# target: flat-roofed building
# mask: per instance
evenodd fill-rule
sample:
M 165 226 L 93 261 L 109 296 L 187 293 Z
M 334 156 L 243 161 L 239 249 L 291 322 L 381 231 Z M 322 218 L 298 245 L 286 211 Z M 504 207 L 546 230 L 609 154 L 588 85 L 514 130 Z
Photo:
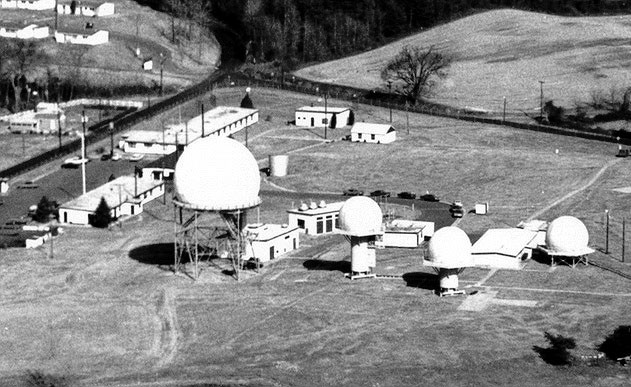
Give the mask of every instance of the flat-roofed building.
M 363 122 L 356 122 L 351 129 L 351 142 L 362 142 L 386 144 L 394 142 L 396 139 L 396 131 L 392 125 L 386 124 L 367 123 Z
M 119 146 L 126 152 L 131 153 L 154 154 L 169 154 L 174 153 L 177 145 L 184 146 L 202 137 L 213 136 L 229 136 L 258 122 L 259 114 L 257 109 L 248 109 L 244 108 L 219 106 L 204 113 L 202 122 L 202 115 L 197 116 L 182 124 L 171 125 L 163 131 L 131 131 L 123 135 Z
M 49 37 L 50 33 L 50 30 L 48 26 L 39 26 L 35 24 L 27 24 L 4 21 L 0 21 L 0 37 L 16 39 L 41 39 Z
M 288 210 L 288 222 L 290 227 L 297 227 L 300 231 L 310 235 L 316 235 L 329 234 L 334 232 L 338 229 L 339 223 L 339 212 L 344 202 L 327 203 L 321 200 L 319 203 L 311 202 L 310 204 L 302 203 L 298 208 Z
M 340 128 L 347 125 L 351 109 L 342 107 L 307 106 L 299 107 L 295 112 L 295 122 L 296 126 L 307 127 L 322 127 L 326 126 L 332 128 Z
M 489 229 L 473 244 L 471 253 L 474 260 L 475 266 L 492 268 L 507 269 L 520 269 L 524 266 L 526 261 L 532 257 L 532 252 L 537 247 L 536 238 L 538 232 L 519 228 L 505 228 L 503 229 Z
M 84 1 L 77 2 L 73 14 L 72 1 L 58 1 L 57 6 L 57 11 L 59 14 L 76 15 L 81 15 L 91 17 L 100 17 L 113 15 L 115 12 L 115 4 L 110 2 L 90 1 Z
M 43 134 L 58 133 L 60 126 L 62 131 L 65 129 L 66 116 L 62 110 L 58 108 L 56 104 L 48 104 L 44 105 L 38 104 L 38 109 L 25 111 L 6 116 L 0 117 L 0 131 L 7 130 L 13 133 L 30 133 Z
M 143 177 L 125 176 L 121 176 L 89 192 L 61 205 L 59 209 L 59 219 L 60 223 L 86 225 L 90 224 L 96 209 L 100 203 L 102 197 L 104 198 L 110 209 L 110 214 L 114 220 L 124 215 L 136 215 L 142 212 L 144 204 L 164 194 L 164 181 L 159 181 L 155 180 L 150 176 L 143 175 Z
M 418 248 L 425 240 L 430 239 L 434 232 L 434 222 L 408 220 L 400 219 L 395 219 L 385 224 L 385 231 L 380 244 L 384 247 Z
M 296 249 L 299 247 L 299 229 L 288 225 L 270 224 L 248 224 L 244 230 L 251 247 L 246 253 L 246 259 L 254 258 L 260 262 L 267 262 Z
M 97 30 L 77 29 L 65 28 L 63 29 L 58 29 L 54 34 L 55 41 L 58 43 L 76 44 L 87 45 L 101 45 L 109 42 L 109 32 L 105 30 Z
M 18 9 L 37 10 L 35 11 L 44 10 L 51 10 L 55 8 L 55 0 L 0 0 L 0 8 L 9 9 Z

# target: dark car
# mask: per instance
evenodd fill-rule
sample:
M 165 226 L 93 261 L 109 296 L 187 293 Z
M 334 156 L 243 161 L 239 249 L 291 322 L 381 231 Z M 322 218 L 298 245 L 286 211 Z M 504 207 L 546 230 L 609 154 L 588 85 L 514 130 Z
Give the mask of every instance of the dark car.
M 440 200 L 437 196 L 433 194 L 428 193 L 420 196 L 419 199 L 423 200 L 424 201 L 437 202 Z
M 391 193 L 387 191 L 381 190 L 374 190 L 376 191 L 372 191 L 370 194 L 371 197 L 390 197 L 391 195 Z
M 412 192 L 409 192 L 405 191 L 397 194 L 397 197 L 405 199 L 416 199 L 416 194 Z
M 111 159 L 111 154 L 107 153 L 106 153 L 102 155 L 100 159 L 103 161 L 106 161 Z
M 344 189 L 343 194 L 345 196 L 360 196 L 364 194 L 364 192 L 360 190 L 354 188 Z
M 35 189 L 39 187 L 35 182 L 31 181 L 26 181 L 22 183 L 21 183 L 18 185 L 17 186 L 18 189 Z

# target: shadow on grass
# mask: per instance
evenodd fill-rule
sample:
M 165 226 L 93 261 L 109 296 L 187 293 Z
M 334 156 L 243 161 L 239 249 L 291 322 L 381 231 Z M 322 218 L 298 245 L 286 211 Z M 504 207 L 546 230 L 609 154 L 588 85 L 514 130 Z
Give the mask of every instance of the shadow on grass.
M 346 261 L 331 261 L 323 260 L 311 259 L 304 262 L 303 265 L 307 270 L 337 271 L 345 273 L 350 272 L 351 267 L 350 262 Z
M 550 347 L 546 348 L 541 347 L 537 346 L 533 346 L 533 350 L 537 353 L 542 360 L 548 364 L 555 366 L 561 366 L 570 364 L 569 356 L 566 351 L 562 351 L 557 348 Z
M 402 279 L 406 282 L 407 286 L 417 288 L 425 289 L 430 290 L 436 290 L 439 284 L 438 280 L 438 276 L 435 274 L 420 272 L 413 272 L 409 273 L 403 274 Z
M 129 257 L 141 263 L 151 265 L 155 265 L 164 270 L 171 270 L 174 263 L 174 243 L 156 243 L 158 244 L 153 244 L 136 247 L 129 252 Z M 188 262 L 188 258 L 184 257 L 183 258 Z M 162 266 L 168 266 L 166 268 Z

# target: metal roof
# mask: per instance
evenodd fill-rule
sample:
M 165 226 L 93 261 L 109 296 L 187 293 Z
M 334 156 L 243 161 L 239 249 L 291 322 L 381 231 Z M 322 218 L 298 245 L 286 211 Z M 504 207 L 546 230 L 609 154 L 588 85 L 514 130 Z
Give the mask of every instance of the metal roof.
M 61 205 L 60 208 L 82 210 L 91 212 L 96 210 L 103 196 L 111 209 L 119 206 L 129 200 L 134 200 L 135 181 L 133 175 L 126 176 L 121 176 L 112 181 L 107 183 L 76 198 Z M 149 175 L 145 175 L 137 180 L 137 193 L 139 195 L 165 183 L 161 181 L 156 181 Z
M 351 133 L 363 133 L 379 135 L 384 135 L 390 132 L 395 130 L 393 126 L 388 124 L 381 124 L 361 122 L 356 122 L 351 129 Z
M 472 247 L 472 254 L 497 254 L 512 257 L 516 257 L 526 248 L 533 248 L 537 247 L 534 241 L 537 235 L 536 231 L 527 230 L 519 228 L 507 228 L 503 229 L 488 229 Z
M 334 202 L 332 203 L 328 203 L 323 207 L 319 207 L 312 209 L 311 208 L 304 210 L 296 209 L 292 209 L 286 211 L 289 213 L 299 214 L 302 215 L 313 216 L 331 213 L 335 212 L 339 212 L 339 211 L 345 202 Z
M 295 111 L 300 112 L 311 112 L 324 113 L 325 111 L 325 107 L 323 106 L 304 106 L 299 108 Z M 330 113 L 334 113 L 336 114 L 351 110 L 348 108 L 327 106 L 326 109 L 327 114 Z
M 298 230 L 298 227 L 291 227 L 285 224 L 284 225 L 276 224 L 248 224 L 245 230 L 252 237 L 252 241 L 256 241 L 263 242 L 271 240 L 292 232 Z

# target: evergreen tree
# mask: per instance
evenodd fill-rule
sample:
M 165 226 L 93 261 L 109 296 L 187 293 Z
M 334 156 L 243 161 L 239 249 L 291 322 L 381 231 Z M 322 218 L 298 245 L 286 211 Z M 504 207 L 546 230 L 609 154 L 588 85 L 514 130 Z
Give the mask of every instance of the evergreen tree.
M 37 208 L 33 216 L 33 220 L 40 222 L 47 222 L 50 218 L 55 212 L 56 208 L 55 202 L 51 201 L 45 196 L 43 196 L 38 203 Z
M 254 107 L 253 103 L 250 97 L 248 92 L 246 92 L 246 93 L 242 100 L 241 101 L 240 107 L 243 108 L 253 109 Z
M 599 346 L 599 350 L 603 352 L 609 358 L 615 360 L 619 358 L 631 355 L 631 326 L 623 325 L 616 328 L 614 332 L 607 337 L 603 343 Z
M 92 218 L 91 225 L 98 228 L 103 228 L 107 227 L 112 220 L 113 220 L 110 212 L 111 210 L 104 197 L 102 197 L 100 202 L 96 209 L 94 214 Z
M 337 125 L 337 115 L 335 114 L 333 114 L 331 119 L 330 122 L 329 127 L 331 128 L 335 128 Z

